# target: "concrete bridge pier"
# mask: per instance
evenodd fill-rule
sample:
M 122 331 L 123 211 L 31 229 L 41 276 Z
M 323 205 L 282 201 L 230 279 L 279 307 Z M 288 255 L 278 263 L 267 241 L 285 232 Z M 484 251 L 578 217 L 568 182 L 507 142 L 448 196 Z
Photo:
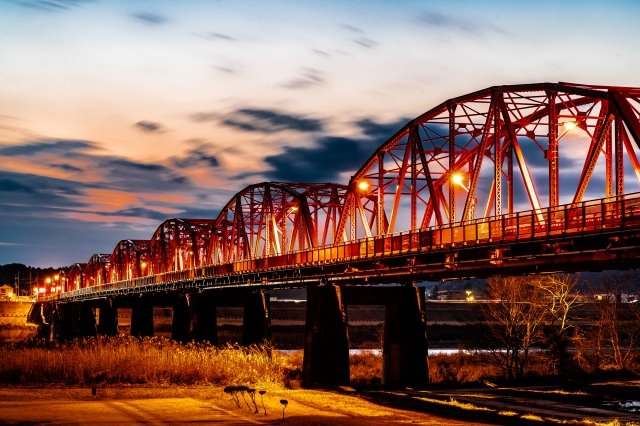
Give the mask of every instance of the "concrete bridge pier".
M 192 294 L 189 296 L 192 319 L 192 338 L 197 341 L 207 341 L 215 345 L 217 344 L 217 327 L 216 302 L 212 292 L 205 292 L 198 294 Z
M 307 287 L 307 306 L 305 326 L 305 335 L 302 380 L 304 386 L 327 385 L 345 385 L 350 383 L 349 358 L 349 344 L 346 313 L 342 295 L 341 288 L 335 285 L 321 284 L 321 285 Z
M 263 291 L 251 291 L 244 296 L 243 321 L 243 329 L 242 342 L 244 346 L 248 346 L 252 344 L 258 344 L 271 340 L 270 303 L 268 295 Z
M 95 311 L 90 302 L 75 302 L 69 303 L 57 304 L 54 309 L 51 325 L 53 337 L 57 340 L 68 340 L 80 337 L 94 337 L 97 335 Z
M 99 335 L 108 336 L 114 336 L 118 335 L 118 310 L 114 302 L 113 298 L 110 297 L 100 301 L 99 305 L 98 326 L 97 330 Z
M 385 310 L 384 341 L 383 348 L 383 386 L 424 386 L 429 383 L 426 326 L 424 293 L 415 286 L 411 285 L 385 289 L 388 295 Z
M 47 341 L 51 341 L 53 336 L 51 323 L 52 321 L 52 304 L 39 302 L 35 302 L 32 306 L 28 314 L 28 322 L 34 324 L 38 325 L 36 337 Z
M 131 313 L 131 326 L 130 335 L 137 337 L 150 337 L 154 336 L 153 305 L 151 298 L 143 296 L 136 296 L 133 302 Z
M 97 337 L 96 314 L 95 309 L 91 301 L 84 302 L 73 303 L 78 311 L 77 337 Z
M 171 338 L 181 343 L 185 343 L 191 340 L 192 319 L 192 315 L 190 307 L 190 297 L 186 294 L 178 294 L 173 303 L 172 330 Z
M 52 311 L 50 315 L 50 341 L 59 340 L 57 341 L 70 339 L 71 332 L 70 328 L 72 323 L 72 318 L 64 304 L 56 304 L 52 306 Z

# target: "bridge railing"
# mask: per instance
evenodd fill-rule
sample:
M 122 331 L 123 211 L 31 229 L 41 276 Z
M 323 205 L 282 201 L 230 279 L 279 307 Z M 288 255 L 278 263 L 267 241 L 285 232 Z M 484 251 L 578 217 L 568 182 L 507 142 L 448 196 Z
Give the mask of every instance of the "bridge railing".
M 60 298 L 84 296 L 107 291 L 126 291 L 133 288 L 140 289 L 152 288 L 159 284 L 176 283 L 205 278 L 229 276 L 233 274 L 256 273 L 287 268 L 315 266 L 333 263 L 345 263 L 378 258 L 382 259 L 395 256 L 421 253 L 470 245 L 491 244 L 560 237 L 566 235 L 591 234 L 640 226 L 640 192 L 617 197 L 612 197 L 559 206 L 461 222 L 440 227 L 434 227 L 364 239 L 279 255 L 237 261 L 225 264 L 209 265 L 197 268 L 162 273 L 154 275 L 74 290 L 61 294 Z

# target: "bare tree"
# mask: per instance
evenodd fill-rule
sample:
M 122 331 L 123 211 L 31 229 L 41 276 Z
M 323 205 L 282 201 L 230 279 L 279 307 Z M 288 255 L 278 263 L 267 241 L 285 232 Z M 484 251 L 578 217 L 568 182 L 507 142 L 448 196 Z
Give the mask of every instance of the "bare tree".
M 547 275 L 538 277 L 533 283 L 545 297 L 539 301 L 544 304 L 547 314 L 544 339 L 546 343 L 553 362 L 553 366 L 556 373 L 565 373 L 571 364 L 571 357 L 568 352 L 568 348 L 571 342 L 571 330 L 574 326 L 570 313 L 575 306 L 579 297 L 576 291 L 577 278 L 567 275 Z
M 599 275 L 600 287 L 600 293 L 594 294 L 594 303 L 596 314 L 594 320 L 593 345 L 596 351 L 595 356 L 595 364 L 597 368 L 610 367 L 618 369 L 626 368 L 640 337 L 640 331 L 637 326 L 640 319 L 640 313 L 636 316 L 636 305 L 626 305 L 629 309 L 623 310 L 620 301 L 620 296 L 623 289 L 628 293 L 634 288 L 638 279 L 637 272 L 618 273 L 617 274 L 608 273 Z M 625 320 L 620 317 L 621 311 L 631 317 Z
M 543 301 L 547 294 L 536 283 L 536 278 L 528 277 L 489 278 L 487 285 L 487 295 L 492 302 L 487 303 L 484 312 L 485 318 L 488 322 L 493 348 L 492 354 L 496 362 L 503 370 L 507 378 L 520 380 L 524 375 L 532 346 L 543 341 L 543 327 L 548 311 Z

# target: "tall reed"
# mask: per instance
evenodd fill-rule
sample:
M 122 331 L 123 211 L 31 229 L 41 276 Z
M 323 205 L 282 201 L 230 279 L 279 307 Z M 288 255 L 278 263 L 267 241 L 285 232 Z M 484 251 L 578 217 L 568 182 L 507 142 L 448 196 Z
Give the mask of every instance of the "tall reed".
M 284 384 L 288 364 L 285 356 L 267 346 L 252 346 L 247 348 L 231 345 L 220 347 L 204 344 L 193 344 L 182 345 L 166 339 L 158 338 L 139 339 L 130 337 L 79 340 L 50 347 L 43 346 L 29 347 L 5 347 L 0 353 L 0 384 L 54 384 L 77 385 L 112 384 L 152 384 L 156 385 L 175 384 L 189 385 L 200 384 L 239 384 L 267 386 Z

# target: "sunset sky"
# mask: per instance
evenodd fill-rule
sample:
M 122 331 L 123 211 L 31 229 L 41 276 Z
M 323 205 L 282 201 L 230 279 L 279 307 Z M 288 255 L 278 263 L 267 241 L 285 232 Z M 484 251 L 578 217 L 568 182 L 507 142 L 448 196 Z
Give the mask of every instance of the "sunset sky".
M 234 1 L 0 0 L 0 264 L 18 262 L 36 266 L 63 266 L 88 260 L 93 253 L 110 253 L 119 239 L 149 239 L 160 222 L 171 217 L 214 218 L 231 196 L 249 184 L 266 180 L 346 182 L 370 154 L 407 121 L 449 98 L 494 85 L 563 81 L 607 85 L 640 86 L 640 1 L 523 1 Z

